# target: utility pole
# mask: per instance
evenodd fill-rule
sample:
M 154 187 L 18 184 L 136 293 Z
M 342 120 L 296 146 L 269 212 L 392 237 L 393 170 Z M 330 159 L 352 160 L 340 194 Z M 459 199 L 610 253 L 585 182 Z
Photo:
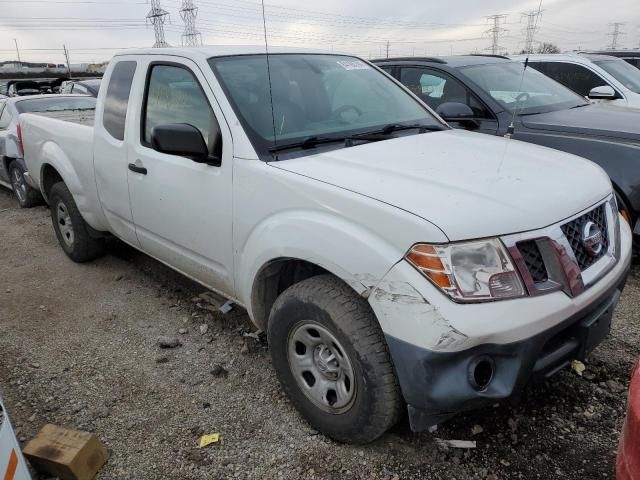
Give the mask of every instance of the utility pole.
M 15 44 L 18 61 L 18 65 L 21 69 L 22 65 L 22 64 L 19 50 L 17 40 L 18 39 L 14 38 L 14 42 Z
M 626 24 L 622 22 L 615 22 L 608 25 L 612 26 L 612 33 L 608 34 L 612 37 L 611 45 L 607 48 L 614 50 L 618 47 L 618 41 L 620 35 L 626 34 L 620 30 L 621 25 L 622 26 Z
M 155 42 L 152 48 L 160 48 L 169 47 L 169 44 L 166 42 L 164 30 L 164 25 L 167 19 L 166 18 L 169 14 L 166 10 L 162 9 L 160 4 L 160 0 L 150 0 L 151 9 L 145 18 L 154 26 Z
M 525 12 L 521 15 L 526 18 L 527 22 L 527 26 L 525 30 L 525 44 L 524 53 L 530 54 L 534 52 L 535 36 L 537 32 L 538 28 L 537 26 L 541 12 L 542 11 L 531 11 Z
M 202 46 L 202 37 L 200 33 L 196 28 L 196 19 L 198 12 L 198 8 L 194 5 L 193 0 L 183 0 L 180 12 L 180 15 L 184 23 L 184 32 L 182 35 L 182 46 Z
M 492 46 L 485 49 L 486 50 L 490 50 L 492 55 L 497 55 L 502 48 L 499 44 L 499 40 L 503 33 L 507 31 L 506 29 L 500 26 L 500 25 L 505 23 L 507 15 L 501 14 L 497 14 L 486 17 L 490 24 L 492 22 L 492 27 L 484 33 L 491 35 L 492 41 Z
M 64 52 L 66 60 L 68 76 L 71 77 L 70 63 L 69 58 L 68 51 L 66 47 L 66 45 L 63 45 Z
M 390 42 L 388 41 L 387 40 L 386 47 L 386 57 L 388 60 L 389 56 L 390 46 Z

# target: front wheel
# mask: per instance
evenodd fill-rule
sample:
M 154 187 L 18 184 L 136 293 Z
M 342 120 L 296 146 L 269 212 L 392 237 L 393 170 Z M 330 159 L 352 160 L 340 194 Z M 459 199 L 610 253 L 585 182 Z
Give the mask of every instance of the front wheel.
M 279 380 L 294 405 L 312 426 L 335 440 L 347 443 L 368 443 L 382 435 L 398 421 L 402 404 L 398 383 L 382 331 L 367 302 L 338 279 L 330 275 L 322 275 L 307 279 L 287 289 L 279 296 L 272 309 L 268 326 L 268 337 L 273 363 Z
M 95 259 L 104 252 L 105 242 L 103 238 L 95 238 L 90 235 L 90 228 L 81 215 L 71 193 L 63 182 L 57 182 L 51 189 L 49 195 L 50 210 L 54 229 L 59 242 L 61 246 L 69 258 L 78 263 L 86 262 Z
M 25 171 L 16 160 L 9 165 L 9 171 L 12 188 L 21 208 L 29 208 L 41 203 L 42 198 L 39 192 L 31 187 L 26 181 L 24 176 Z

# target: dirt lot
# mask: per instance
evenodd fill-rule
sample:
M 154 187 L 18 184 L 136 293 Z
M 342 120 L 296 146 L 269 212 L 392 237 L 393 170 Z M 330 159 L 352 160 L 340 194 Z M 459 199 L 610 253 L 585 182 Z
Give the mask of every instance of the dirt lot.
M 583 378 L 566 370 L 546 384 L 530 387 L 519 406 L 499 405 L 454 419 L 431 434 L 411 434 L 406 420 L 374 444 L 364 447 L 342 446 L 316 433 L 303 421 L 281 393 L 265 346 L 245 334 L 254 330 L 245 313 L 237 309 L 226 315 L 210 313 L 191 300 L 204 290 L 133 249 L 114 241 L 105 257 L 91 264 L 77 265 L 66 258 L 56 241 L 45 207 L 20 211 L 9 193 L 1 191 L 0 196 L 0 388 L 22 440 L 29 439 L 47 422 L 95 432 L 112 452 L 112 458 L 100 473 L 98 479 L 337 478 L 523 479 L 552 478 L 588 479 L 613 478 L 615 450 L 625 407 L 627 379 L 634 359 L 640 358 L 640 328 L 639 324 L 640 270 L 634 269 L 616 316 L 612 335 L 591 357 Z M 434 438 L 477 440 L 476 450 L 442 449 Z M 200 450 L 196 442 L 202 432 L 221 432 L 223 442 Z M 182 347 L 161 350 L 156 342 L 160 336 L 179 337 Z

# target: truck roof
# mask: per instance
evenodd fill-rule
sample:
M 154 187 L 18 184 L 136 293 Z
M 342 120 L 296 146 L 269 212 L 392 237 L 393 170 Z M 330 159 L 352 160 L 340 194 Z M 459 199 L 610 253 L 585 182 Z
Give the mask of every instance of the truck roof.
M 183 48 L 161 48 L 127 49 L 116 52 L 115 56 L 134 55 L 165 55 L 178 56 L 190 58 L 207 59 L 214 57 L 240 55 L 262 54 L 266 53 L 265 45 L 220 45 L 218 46 L 195 47 Z M 271 54 L 296 53 L 327 54 L 343 54 L 340 52 L 334 52 L 323 50 L 317 50 L 305 48 L 285 47 L 271 47 L 267 50 Z

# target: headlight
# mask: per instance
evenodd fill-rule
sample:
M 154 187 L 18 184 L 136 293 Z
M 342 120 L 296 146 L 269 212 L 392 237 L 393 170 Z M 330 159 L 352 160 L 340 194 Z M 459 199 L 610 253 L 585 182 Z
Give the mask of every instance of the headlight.
M 523 283 L 502 243 L 497 239 L 491 239 L 443 245 L 416 244 L 406 255 L 406 260 L 433 283 L 456 302 L 476 302 L 521 297 L 526 295 Z

